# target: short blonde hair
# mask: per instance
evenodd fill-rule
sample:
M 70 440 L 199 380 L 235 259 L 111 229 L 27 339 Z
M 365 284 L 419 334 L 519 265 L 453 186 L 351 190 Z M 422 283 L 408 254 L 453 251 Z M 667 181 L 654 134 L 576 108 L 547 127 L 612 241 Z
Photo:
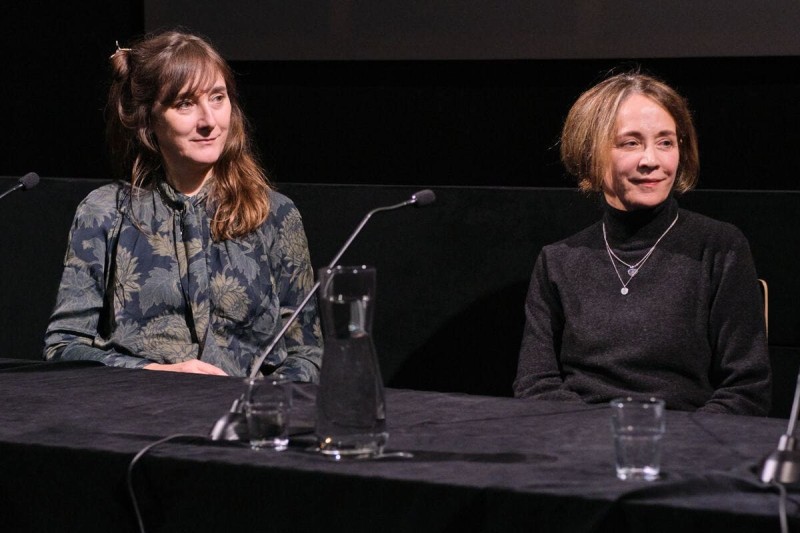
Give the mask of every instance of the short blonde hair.
M 619 107 L 631 94 L 640 94 L 654 101 L 666 110 L 675 121 L 679 150 L 679 164 L 673 190 L 680 193 L 688 191 L 696 185 L 699 171 L 699 156 L 696 132 L 688 105 L 685 99 L 665 83 L 653 77 L 636 72 L 613 75 L 583 93 L 569 111 L 562 130 L 560 148 L 561 159 L 567 171 L 577 179 L 581 190 L 587 192 L 601 192 L 604 177 L 610 166 L 610 154 L 616 132 L 616 120 Z

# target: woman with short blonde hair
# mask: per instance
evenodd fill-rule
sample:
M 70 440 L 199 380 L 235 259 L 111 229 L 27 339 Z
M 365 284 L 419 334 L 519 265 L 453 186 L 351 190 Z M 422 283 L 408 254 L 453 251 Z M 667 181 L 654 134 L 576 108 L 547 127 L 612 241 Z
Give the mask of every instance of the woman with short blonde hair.
M 770 405 L 770 371 L 763 316 L 755 269 L 746 239 L 736 227 L 680 208 L 674 196 L 695 186 L 699 167 L 696 135 L 686 101 L 664 82 L 638 72 L 614 75 L 583 93 L 569 112 L 563 128 L 561 151 L 564 167 L 576 177 L 582 190 L 598 194 L 604 203 L 601 220 L 577 234 L 543 248 L 535 265 L 525 307 L 526 321 L 514 390 L 516 397 L 601 403 L 625 396 L 661 397 L 671 409 L 766 416 Z
M 699 157 L 696 132 L 688 104 L 685 99 L 669 86 L 653 77 L 636 73 L 628 73 L 610 77 L 583 93 L 571 108 L 563 126 L 560 145 L 561 159 L 567 171 L 578 179 L 580 189 L 587 192 L 601 192 L 603 177 L 609 164 L 608 155 L 616 129 L 616 118 L 620 103 L 633 93 L 644 95 L 664 108 L 672 117 L 676 124 L 678 141 L 680 148 L 680 161 L 674 187 L 675 191 L 681 193 L 691 190 L 697 183 L 699 171 Z

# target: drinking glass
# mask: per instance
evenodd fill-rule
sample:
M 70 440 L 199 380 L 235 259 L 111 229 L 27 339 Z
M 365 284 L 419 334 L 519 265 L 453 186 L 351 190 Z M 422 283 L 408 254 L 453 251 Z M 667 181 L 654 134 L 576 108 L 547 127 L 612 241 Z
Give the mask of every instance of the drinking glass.
M 250 445 L 251 449 L 272 449 L 278 451 L 287 449 L 289 440 L 288 433 L 290 414 L 292 404 L 291 385 L 290 381 L 261 376 L 246 379 L 245 383 L 247 388 L 243 408 L 246 418 Z
M 665 404 L 663 400 L 655 398 L 639 399 L 628 397 L 615 399 L 610 402 L 611 412 L 611 423 L 615 448 L 616 476 L 622 480 L 642 480 L 651 481 L 659 478 L 660 471 L 661 441 L 665 431 Z

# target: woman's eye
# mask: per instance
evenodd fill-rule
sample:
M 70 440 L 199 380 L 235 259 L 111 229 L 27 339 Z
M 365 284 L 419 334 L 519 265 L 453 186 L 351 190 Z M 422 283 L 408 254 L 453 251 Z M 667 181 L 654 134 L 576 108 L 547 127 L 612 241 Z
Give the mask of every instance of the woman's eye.
M 193 104 L 190 100 L 181 100 L 177 102 L 176 101 L 175 108 L 180 110 L 187 109 Z

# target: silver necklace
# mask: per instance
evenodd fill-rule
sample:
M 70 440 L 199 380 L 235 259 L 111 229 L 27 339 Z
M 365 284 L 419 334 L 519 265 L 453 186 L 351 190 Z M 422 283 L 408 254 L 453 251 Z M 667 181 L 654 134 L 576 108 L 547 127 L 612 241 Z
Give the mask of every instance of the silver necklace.
M 661 235 L 654 244 L 640 260 L 633 264 L 629 264 L 617 256 L 611 248 L 608 242 L 606 230 L 604 221 L 602 224 L 602 229 L 606 250 L 615 272 L 622 285 L 620 291 L 622 295 L 627 295 L 629 291 L 627 286 L 638 273 L 652 254 L 657 246 L 660 242 L 672 228 L 676 224 L 679 215 L 677 213 L 675 218 L 665 231 Z M 624 281 L 617 267 L 616 261 L 627 267 L 628 280 Z

